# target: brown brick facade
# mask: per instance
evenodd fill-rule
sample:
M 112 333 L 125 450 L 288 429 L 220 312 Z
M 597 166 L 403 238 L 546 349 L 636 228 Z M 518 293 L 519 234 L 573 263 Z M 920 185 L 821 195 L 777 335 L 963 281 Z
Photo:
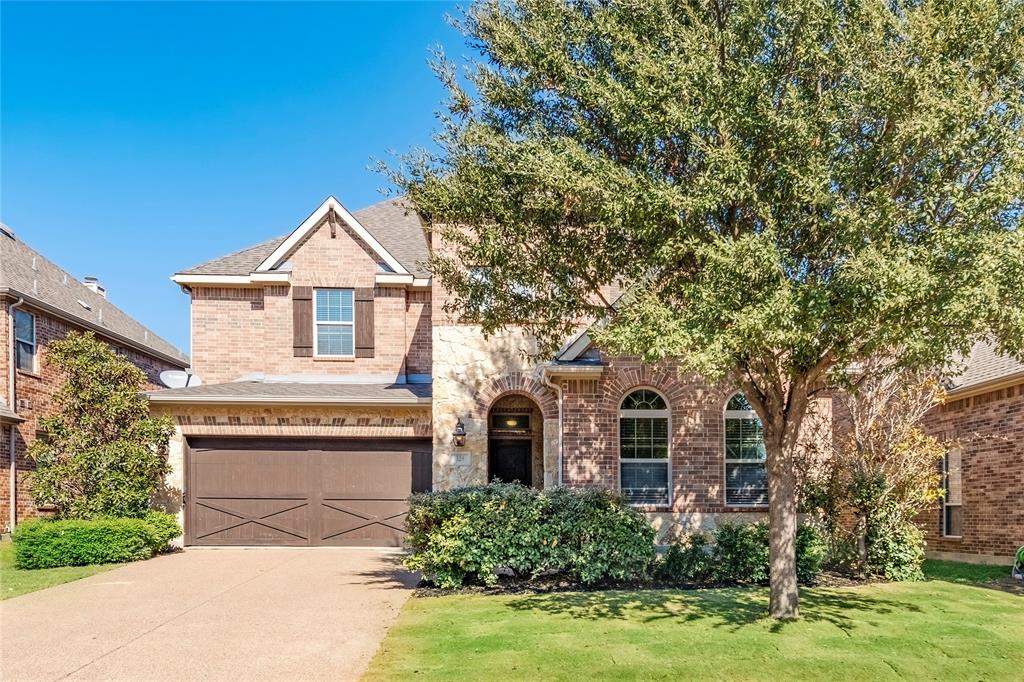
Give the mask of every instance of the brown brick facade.
M 948 402 L 932 411 L 926 421 L 926 429 L 937 437 L 959 444 L 962 451 L 962 504 L 963 526 L 960 538 L 942 537 L 940 511 L 937 507 L 921 515 L 918 520 L 925 532 L 929 554 L 954 558 L 989 557 L 1010 557 L 1024 542 L 1024 382 L 1015 386 L 959 399 L 954 394 Z
M 309 234 L 290 256 L 291 272 L 289 285 L 231 287 L 191 285 L 191 320 L 194 370 L 208 384 L 234 381 L 247 374 L 260 373 L 275 375 L 306 374 L 332 374 L 398 378 L 410 374 L 429 374 L 431 353 L 431 292 L 395 286 L 375 286 L 375 279 L 381 267 L 378 257 L 347 227 L 339 226 L 333 238 L 327 223 L 323 222 Z M 335 288 L 374 288 L 374 357 L 346 358 L 295 357 L 293 353 L 293 306 L 291 286 Z
M 610 359 L 601 379 L 570 379 L 563 383 L 563 411 L 564 483 L 573 486 L 595 485 L 615 489 L 619 488 L 619 406 L 626 395 L 638 387 L 653 388 L 663 395 L 670 407 L 670 471 L 672 502 L 671 508 L 651 510 L 696 513 L 719 513 L 731 510 L 724 505 L 724 406 L 733 390 L 723 386 L 710 386 L 697 376 L 681 374 L 675 365 L 649 366 L 630 358 Z M 749 511 L 748 507 L 735 511 Z
M 50 343 L 64 337 L 72 330 L 79 331 L 83 329 L 41 310 L 24 305 L 19 308 L 35 316 L 37 350 L 35 371 L 29 372 L 18 370 L 16 374 L 16 399 L 13 406 L 24 422 L 14 425 L 17 475 L 16 510 L 18 519 L 34 516 L 37 510 L 28 491 L 26 474 L 34 468 L 27 456 L 27 448 L 37 437 L 40 418 L 54 413 L 52 398 L 60 385 L 60 376 L 46 363 L 46 353 Z M 145 372 L 148 382 L 146 390 L 158 388 L 158 375 L 162 371 L 181 367 L 142 353 L 135 349 L 111 342 L 116 351 L 138 366 Z M 3 443 L 0 449 L 0 525 L 7 529 L 10 510 L 9 475 L 10 467 L 8 426 L 3 431 Z M 12 345 L 9 338 L 10 299 L 3 302 L 3 313 L 0 319 L 2 345 L 3 395 L 8 395 L 8 373 L 12 357 Z

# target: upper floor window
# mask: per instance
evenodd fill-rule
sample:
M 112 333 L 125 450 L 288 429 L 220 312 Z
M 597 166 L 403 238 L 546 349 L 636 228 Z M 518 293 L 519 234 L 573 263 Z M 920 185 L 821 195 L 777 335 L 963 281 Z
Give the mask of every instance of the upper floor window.
M 768 497 L 766 458 L 762 423 L 751 405 L 742 393 L 736 393 L 730 398 L 725 411 L 725 453 L 726 505 L 766 505 Z
M 652 389 L 638 389 L 627 395 L 620 406 L 619 425 L 620 455 L 620 489 L 625 500 L 634 504 L 657 505 L 667 506 L 670 502 L 669 469 L 669 408 L 663 397 Z
M 15 344 L 16 368 L 31 372 L 35 371 L 36 341 L 35 315 L 16 308 L 14 312 L 15 332 Z
M 315 289 L 314 355 L 321 356 L 354 357 L 355 353 L 354 310 L 354 289 Z
M 941 507 L 942 519 L 941 517 L 942 535 L 948 537 L 962 537 L 962 450 L 958 447 L 953 447 L 945 456 L 943 460 L 943 477 L 944 495 Z

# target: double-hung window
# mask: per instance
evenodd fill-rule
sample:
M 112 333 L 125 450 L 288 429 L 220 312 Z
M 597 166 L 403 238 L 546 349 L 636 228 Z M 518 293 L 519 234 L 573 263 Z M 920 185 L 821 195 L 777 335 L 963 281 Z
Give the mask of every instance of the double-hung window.
M 619 419 L 620 463 L 620 487 L 624 500 L 634 504 L 666 506 L 670 504 L 669 467 L 669 408 L 663 397 L 651 389 L 639 389 L 628 394 L 621 404 Z
M 315 289 L 314 296 L 315 319 L 314 326 L 314 355 L 324 357 L 354 357 L 355 332 L 354 327 L 354 289 L 324 289 Z
M 945 493 L 943 497 L 941 508 L 942 518 L 941 516 L 942 535 L 946 537 L 962 537 L 962 450 L 958 447 L 952 447 L 943 459 L 943 484 Z
M 35 372 L 36 340 L 35 315 L 22 310 L 15 309 L 14 313 L 15 333 L 15 345 L 16 365 L 18 369 L 31 372 Z
M 741 392 L 730 397 L 725 410 L 725 454 L 726 504 L 732 506 L 757 506 L 767 504 L 768 496 L 766 457 L 762 424 L 749 402 Z

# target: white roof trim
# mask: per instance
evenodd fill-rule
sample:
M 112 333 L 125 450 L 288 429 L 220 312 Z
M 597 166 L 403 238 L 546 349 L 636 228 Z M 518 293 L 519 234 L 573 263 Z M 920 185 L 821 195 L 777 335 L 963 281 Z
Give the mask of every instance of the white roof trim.
M 271 270 L 278 266 L 290 253 L 320 222 L 327 215 L 330 210 L 334 210 L 348 225 L 395 273 L 408 274 L 408 270 L 399 263 L 354 217 L 336 198 L 330 196 L 308 217 L 262 262 L 258 265 L 254 272 L 263 272 Z
M 589 336 L 589 329 L 585 329 L 570 340 L 562 350 L 555 355 L 557 359 L 563 361 L 571 361 L 575 360 L 593 344 Z
M 431 278 L 419 278 L 415 277 L 411 274 L 385 273 L 377 273 L 375 277 L 375 283 L 379 285 L 405 285 L 416 288 L 429 288 L 431 285 Z
M 547 364 L 542 369 L 542 375 L 547 376 L 559 376 L 593 378 L 600 377 L 605 369 L 605 365 L 590 365 L 586 364 L 576 365 L 561 365 Z
M 289 282 L 291 273 L 285 272 L 255 272 L 248 275 L 214 275 L 192 274 L 181 274 L 172 276 L 170 280 L 182 285 L 197 284 L 230 285 L 243 285 L 264 282 Z

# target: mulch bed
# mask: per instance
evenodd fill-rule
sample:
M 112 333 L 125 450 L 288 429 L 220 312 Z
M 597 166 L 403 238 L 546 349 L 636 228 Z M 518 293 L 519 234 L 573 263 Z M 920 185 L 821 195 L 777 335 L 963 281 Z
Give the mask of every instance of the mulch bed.
M 755 585 L 731 583 L 719 584 L 701 584 L 669 581 L 654 579 L 646 581 L 638 581 L 600 584 L 587 586 L 560 576 L 541 576 L 530 580 L 512 577 L 501 577 L 498 583 L 492 586 L 468 584 L 460 588 L 452 589 L 440 588 L 425 580 L 421 580 L 414 593 L 418 597 L 437 597 L 461 594 L 486 595 L 526 595 L 568 592 L 593 592 L 617 590 L 649 590 L 672 589 L 693 590 L 732 587 L 759 587 Z M 887 582 L 881 579 L 854 579 L 838 573 L 824 572 L 810 587 L 848 587 Z

